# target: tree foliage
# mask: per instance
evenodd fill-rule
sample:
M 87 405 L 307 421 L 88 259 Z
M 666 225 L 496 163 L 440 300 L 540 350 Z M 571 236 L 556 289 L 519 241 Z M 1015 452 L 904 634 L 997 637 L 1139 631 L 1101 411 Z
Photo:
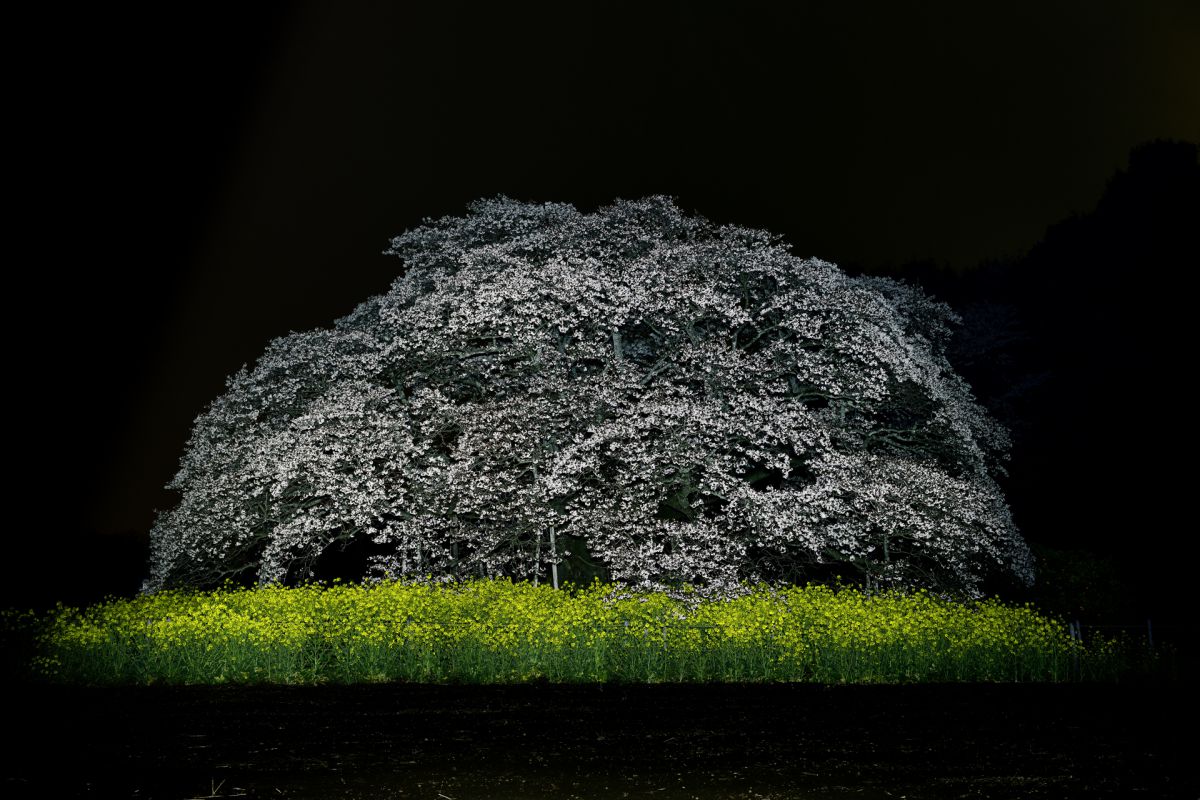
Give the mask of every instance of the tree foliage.
M 641 589 L 676 589 L 687 582 L 711 594 L 737 593 L 742 580 L 795 581 L 855 568 L 870 585 L 931 587 L 977 595 L 990 574 L 1031 581 L 1033 564 L 995 481 L 1007 448 L 1006 432 L 985 414 L 943 356 L 955 315 L 917 289 L 888 279 L 849 277 L 828 261 L 796 258 L 769 233 L 685 216 L 668 197 L 655 196 L 583 214 L 567 204 L 526 204 L 503 197 L 472 203 L 468 217 L 433 220 L 394 239 L 387 253 L 402 258 L 405 270 L 386 293 L 368 300 L 329 329 L 293 334 L 273 341 L 252 369 L 242 368 L 196 423 L 172 487 L 183 494 L 177 508 L 160 514 L 153 531 L 150 588 L 210 585 L 235 574 L 285 584 L 310 578 L 329 554 L 351 545 L 364 554 L 368 575 L 387 577 L 498 575 L 545 580 L 552 564 L 572 575 L 599 574 Z

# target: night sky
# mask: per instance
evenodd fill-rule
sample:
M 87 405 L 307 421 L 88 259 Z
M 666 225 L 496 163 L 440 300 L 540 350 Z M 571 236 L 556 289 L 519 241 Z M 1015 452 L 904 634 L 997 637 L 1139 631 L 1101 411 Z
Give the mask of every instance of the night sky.
M 14 27 L 27 48 L 10 80 L 9 198 L 20 207 L 10 226 L 27 245 L 8 257 L 10 467 L 8 536 L 17 546 L 5 602 L 77 601 L 138 588 L 153 511 L 175 504 L 167 490 L 194 418 L 223 390 L 225 379 L 278 336 L 329 324 L 393 282 L 401 263 L 381 254 L 390 239 L 428 216 L 461 215 L 470 200 L 503 194 L 522 200 L 571 202 L 581 210 L 652 193 L 674 194 L 686 211 L 783 234 L 797 256 L 818 256 L 849 269 L 911 277 L 960 308 L 999 302 L 1019 314 L 1019 344 L 961 356 L 980 393 L 1020 429 L 1008 492 L 1028 539 L 1146 566 L 1134 588 L 1178 584 L 1195 550 L 1171 518 L 1196 495 L 1188 480 L 1156 459 L 1194 444 L 1195 408 L 1179 384 L 1195 363 L 1182 284 L 1196 265 L 1186 241 L 1198 185 L 1193 142 L 1200 140 L 1200 5 L 1187 0 L 1138 3 L 1088 1 L 1020 4 L 843 2 L 461 4 L 343 3 L 256 4 L 255 10 L 86 11 Z M 1161 614 L 1180 595 L 1164 590 L 1119 611 Z M 1177 143 L 1154 150 L 1131 166 L 1131 150 L 1158 139 Z

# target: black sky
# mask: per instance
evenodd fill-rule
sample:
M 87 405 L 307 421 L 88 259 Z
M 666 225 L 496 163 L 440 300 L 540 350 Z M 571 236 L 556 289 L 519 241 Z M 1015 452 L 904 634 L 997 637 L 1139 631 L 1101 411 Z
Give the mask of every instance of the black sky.
M 856 269 L 880 270 L 924 260 L 958 272 L 1030 250 L 1054 222 L 1092 209 L 1134 145 L 1154 139 L 1200 140 L 1200 6 L 1188 0 L 1150 2 L 922 3 L 915 9 L 888 2 L 774 3 L 547 3 L 541 4 L 279 3 L 232 10 L 206 4 L 145 14 L 93 10 L 25 24 L 26 51 L 11 76 L 10 198 L 20 204 L 12 225 L 26 246 L 10 267 L 10 426 L 17 480 L 9 495 L 32 558 L 17 588 L 47 575 L 79 575 L 62 541 L 102 543 L 84 553 L 122 553 L 97 584 L 121 592 L 141 569 L 135 545 L 175 496 L 161 489 L 174 473 L 193 419 L 223 388 L 224 380 L 276 336 L 328 324 L 392 282 L 400 263 L 380 255 L 390 238 L 429 216 L 463 213 L 467 201 L 500 193 L 523 200 L 571 202 L 584 211 L 618 198 L 663 192 L 710 218 L 784 233 L 798 256 L 816 255 Z

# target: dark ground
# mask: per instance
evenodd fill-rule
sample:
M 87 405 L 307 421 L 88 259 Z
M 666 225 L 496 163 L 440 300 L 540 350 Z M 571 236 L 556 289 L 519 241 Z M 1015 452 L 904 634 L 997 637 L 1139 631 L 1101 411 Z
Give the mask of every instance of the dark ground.
M 696 798 L 967 798 L 1200 797 L 1194 751 L 1196 710 L 1190 684 L 874 686 L 555 686 L 163 687 L 98 689 L 22 686 L 7 704 L 9 730 L 18 734 L 5 750 L 3 797 L 94 797 L 179 798 L 241 796 L 265 798 Z

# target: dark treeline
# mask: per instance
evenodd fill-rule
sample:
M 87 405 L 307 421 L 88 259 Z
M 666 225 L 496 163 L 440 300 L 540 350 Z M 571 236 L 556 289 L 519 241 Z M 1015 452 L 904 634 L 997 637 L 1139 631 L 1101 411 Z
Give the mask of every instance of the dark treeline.
M 916 282 L 960 312 L 963 320 L 950 357 L 987 407 L 1011 428 L 1015 447 L 1005 486 L 1018 526 L 1040 557 L 1041 573 L 1033 596 L 1059 611 L 1096 622 L 1143 621 L 1148 615 L 1178 623 L 1195 614 L 1188 602 L 1194 548 L 1189 544 L 1192 458 L 1198 404 L 1187 388 L 1195 365 L 1191 281 L 1200 262 L 1200 169 L 1195 142 L 1153 141 L 1134 148 L 1125 169 L 1112 176 L 1095 210 L 1051 225 L 1040 242 L 1023 256 L 988 262 L 972 270 L 955 270 L 928 263 L 903 265 L 890 273 Z

